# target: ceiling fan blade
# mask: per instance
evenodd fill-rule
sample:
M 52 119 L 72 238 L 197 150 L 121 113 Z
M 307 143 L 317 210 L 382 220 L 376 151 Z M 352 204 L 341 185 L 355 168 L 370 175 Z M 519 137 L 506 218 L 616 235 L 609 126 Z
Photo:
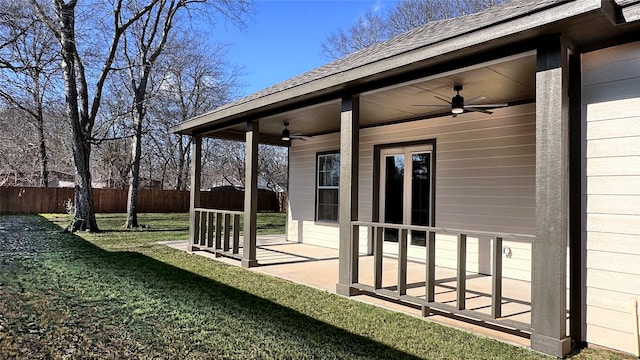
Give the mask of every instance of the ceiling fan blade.
M 487 110 L 482 109 L 474 107 L 466 107 L 466 105 L 464 109 L 465 111 L 474 112 L 479 112 L 487 114 L 492 114 L 492 112 Z
M 289 137 L 292 139 L 299 139 L 305 141 L 309 138 L 311 138 L 314 136 L 298 134 L 294 134 Z
M 484 96 L 478 96 L 476 97 L 475 97 L 466 101 L 465 100 L 465 105 L 470 105 L 486 99 L 486 97 Z
M 493 108 L 506 107 L 509 105 L 506 103 L 502 103 L 500 104 L 480 104 L 472 105 L 469 107 L 480 108 Z M 468 105 L 465 105 L 465 109 L 467 106 Z
M 411 106 L 429 107 L 435 107 L 446 108 L 449 107 L 444 104 L 438 104 L 440 105 L 434 104 L 415 104 Z
M 434 96 L 434 97 L 445 102 L 449 104 L 451 104 L 451 101 L 441 97 L 437 95 Z

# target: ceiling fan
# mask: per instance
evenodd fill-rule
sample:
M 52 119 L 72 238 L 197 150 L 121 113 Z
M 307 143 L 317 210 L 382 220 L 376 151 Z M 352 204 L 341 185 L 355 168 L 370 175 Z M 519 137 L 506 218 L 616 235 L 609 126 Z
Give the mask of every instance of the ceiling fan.
M 311 136 L 307 136 L 300 134 L 290 134 L 290 132 L 288 128 L 289 124 L 288 122 L 284 122 L 284 128 L 282 131 L 282 135 L 281 137 L 282 141 L 289 141 L 295 139 L 297 139 L 305 141 L 309 138 L 313 137 Z
M 508 106 L 508 103 L 488 104 L 476 104 L 479 102 L 487 98 L 483 96 L 479 96 L 466 101 L 465 101 L 463 96 L 460 95 L 460 91 L 462 91 L 463 87 L 462 85 L 454 85 L 453 89 L 456 91 L 456 95 L 450 101 L 442 97 L 436 96 L 434 97 L 451 105 L 451 112 L 453 117 L 454 117 L 465 112 L 479 112 L 489 114 L 493 113 L 487 109 L 499 108 Z M 445 104 L 419 104 L 413 106 L 434 107 L 445 107 Z

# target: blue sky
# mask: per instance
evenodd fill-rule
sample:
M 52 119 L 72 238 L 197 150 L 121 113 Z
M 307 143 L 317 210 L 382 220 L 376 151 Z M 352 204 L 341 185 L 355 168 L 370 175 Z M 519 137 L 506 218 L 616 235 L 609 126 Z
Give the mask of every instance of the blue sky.
M 247 23 L 246 29 L 240 30 L 231 25 L 219 26 L 213 31 L 216 40 L 230 45 L 228 59 L 230 63 L 243 67 L 245 75 L 242 80 L 246 85 L 241 94 L 247 95 L 322 65 L 328 62 L 321 54 L 321 45 L 328 36 L 340 29 L 345 29 L 355 23 L 358 17 L 370 9 L 385 9 L 393 6 L 398 0 L 256 0 L 256 14 Z

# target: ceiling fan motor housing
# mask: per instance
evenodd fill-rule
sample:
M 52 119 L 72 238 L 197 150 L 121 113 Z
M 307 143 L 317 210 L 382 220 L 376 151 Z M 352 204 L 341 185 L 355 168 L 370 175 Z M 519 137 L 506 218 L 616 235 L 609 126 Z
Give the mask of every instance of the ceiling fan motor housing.
M 455 85 L 453 90 L 457 92 L 457 94 L 452 98 L 451 105 L 451 112 L 454 114 L 459 114 L 464 112 L 464 97 L 463 97 L 458 93 L 463 89 L 462 85 Z
M 284 122 L 284 129 L 282 130 L 281 139 L 284 141 L 289 141 L 290 139 L 290 133 L 288 128 L 289 124 L 288 122 Z

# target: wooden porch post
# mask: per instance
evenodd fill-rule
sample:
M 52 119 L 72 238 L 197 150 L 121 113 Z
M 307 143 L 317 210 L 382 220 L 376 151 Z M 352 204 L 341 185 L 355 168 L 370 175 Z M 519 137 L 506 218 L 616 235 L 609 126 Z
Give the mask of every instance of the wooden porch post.
M 353 282 L 358 282 L 358 252 L 359 234 L 351 226 L 352 221 L 358 220 L 358 176 L 359 136 L 359 96 L 342 98 L 340 137 L 340 170 L 339 193 L 339 267 L 338 282 L 335 289 L 338 294 L 348 296 L 355 295 L 359 292 L 350 286 Z
M 257 217 L 258 203 L 258 192 L 257 188 L 258 168 L 258 153 L 259 129 L 258 120 L 247 121 L 246 132 L 245 171 L 245 192 L 244 215 L 244 230 L 243 253 L 241 264 L 245 268 L 257 266 L 256 251 Z
M 558 357 L 563 357 L 571 351 L 571 342 L 566 333 L 567 260 L 569 199 L 568 185 L 569 173 L 569 153 L 568 82 L 567 49 L 559 36 L 543 40 L 537 50 L 536 89 L 536 238 L 533 244 L 532 305 L 532 324 L 531 347 L 535 350 Z
M 585 330 L 586 309 L 583 305 L 586 301 L 586 292 L 582 289 L 586 288 L 586 254 L 585 247 L 582 242 L 584 226 L 582 219 L 583 199 L 582 195 L 584 191 L 582 183 L 582 150 L 583 142 L 582 123 L 582 62 L 580 53 L 570 52 L 569 57 L 569 88 L 570 108 L 569 113 L 570 119 L 569 123 L 570 131 L 570 175 L 569 197 L 570 201 L 569 210 L 569 233 L 570 239 L 569 244 L 570 322 L 570 334 L 573 346 L 585 347 Z
M 192 136 L 191 149 L 190 198 L 190 228 L 189 243 L 187 248 L 189 252 L 192 252 L 196 243 L 199 239 L 197 226 L 198 227 L 199 223 L 196 218 L 195 208 L 200 207 L 201 172 L 201 152 L 202 136 Z

